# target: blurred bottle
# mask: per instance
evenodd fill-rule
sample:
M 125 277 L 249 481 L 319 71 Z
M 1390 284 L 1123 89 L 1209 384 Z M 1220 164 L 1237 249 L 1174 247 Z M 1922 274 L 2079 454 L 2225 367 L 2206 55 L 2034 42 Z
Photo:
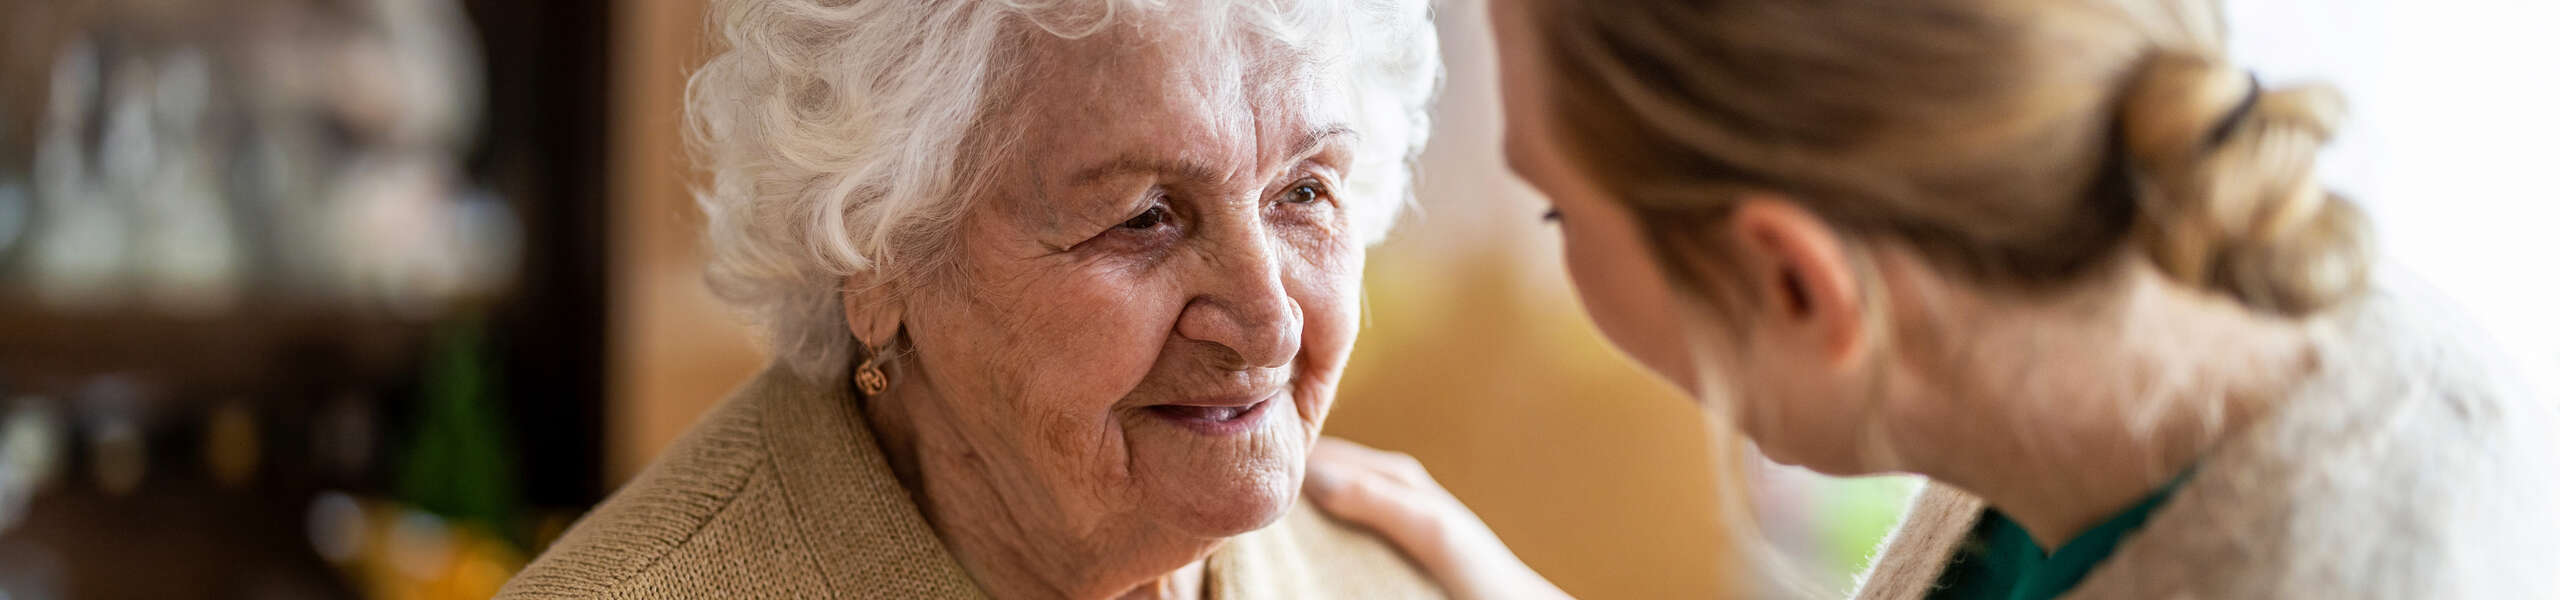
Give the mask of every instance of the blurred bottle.
M 0 273 L 6 273 L 15 262 L 24 232 L 29 229 L 28 221 L 32 216 L 31 199 L 23 175 L 5 166 L 0 166 Z M 4 131 L 0 131 L 0 138 L 8 134 Z
M 174 314 L 202 316 L 226 312 L 234 306 L 240 293 L 243 253 L 224 201 L 216 160 L 220 155 L 206 131 L 212 95 L 211 68 L 206 57 L 193 48 L 182 47 L 164 57 L 148 75 L 150 112 L 146 120 L 150 125 L 149 145 L 156 160 L 133 174 L 139 218 L 138 257 L 147 295 L 157 309 Z
M 405 437 L 411 441 L 404 450 L 395 490 L 401 499 L 443 517 L 513 536 L 524 531 L 523 508 L 511 459 L 515 452 L 506 433 L 512 430 L 499 407 L 497 372 L 490 341 L 481 324 L 466 320 L 440 330 L 429 355 L 416 414 L 407 421 L 416 427 Z
M 123 497 L 138 490 L 152 472 L 149 422 L 152 397 L 141 380 L 131 374 L 112 374 L 94 378 L 83 387 L 76 408 L 81 412 L 86 434 L 86 454 L 90 477 L 102 494 L 108 497 Z
M 45 398 L 32 396 L 22 396 L 10 400 L 6 405 L 0 405 L 0 534 L 8 533 L 24 516 L 28 505 L 36 495 L 50 486 L 60 468 L 63 454 L 64 423 Z
M 95 48 L 86 39 L 76 39 L 59 50 L 51 70 L 46 104 L 34 149 L 32 177 L 38 210 L 28 264 L 35 296 L 51 308 L 74 310 L 99 308 L 111 301 L 115 282 L 121 277 L 129 234 L 127 225 L 96 179 L 82 135 L 90 123 L 99 98 L 102 74 Z
M 12 161 L 0 161 L 0 275 L 6 275 L 16 263 L 24 233 L 29 229 L 33 211 L 24 168 Z M 10 94 L 0 94 L 0 140 L 16 140 L 15 120 L 6 116 L 16 114 L 10 109 L 17 96 Z

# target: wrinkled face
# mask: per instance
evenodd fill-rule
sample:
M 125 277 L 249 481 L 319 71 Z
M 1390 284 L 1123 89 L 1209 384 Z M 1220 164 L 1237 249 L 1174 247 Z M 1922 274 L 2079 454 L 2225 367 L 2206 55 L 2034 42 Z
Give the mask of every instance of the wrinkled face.
M 1255 39 L 1211 39 L 1199 27 L 1121 26 L 1071 41 L 1035 34 L 1017 102 L 996 112 L 1013 145 L 960 228 L 960 267 L 926 285 L 907 302 L 906 324 L 921 366 L 952 419 L 1014 513 L 1036 512 L 1025 525 L 1080 540 L 1169 535 L 1216 539 L 1256 529 L 1277 519 L 1295 499 L 1307 450 L 1326 415 L 1353 339 L 1364 253 L 1337 189 L 1352 156 L 1343 97 L 1304 59 Z

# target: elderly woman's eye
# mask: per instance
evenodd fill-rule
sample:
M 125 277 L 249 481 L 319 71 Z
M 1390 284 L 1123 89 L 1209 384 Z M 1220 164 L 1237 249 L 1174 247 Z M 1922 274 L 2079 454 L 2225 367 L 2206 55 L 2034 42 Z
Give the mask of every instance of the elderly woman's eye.
M 1283 197 L 1284 202 L 1299 204 L 1305 204 L 1317 202 L 1326 198 L 1327 192 L 1321 184 L 1311 180 L 1301 182 L 1293 186 Z
M 1151 207 L 1146 211 L 1120 224 L 1121 228 L 1136 230 L 1145 230 L 1154 228 L 1166 221 L 1169 216 L 1169 209 L 1161 205 Z

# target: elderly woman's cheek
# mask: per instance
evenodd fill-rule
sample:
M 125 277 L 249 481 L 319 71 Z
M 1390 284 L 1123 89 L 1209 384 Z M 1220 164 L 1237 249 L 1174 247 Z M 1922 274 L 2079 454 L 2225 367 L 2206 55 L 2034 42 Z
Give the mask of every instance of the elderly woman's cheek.
M 1365 250 L 1353 243 L 1330 243 L 1314 249 L 1294 272 L 1290 288 L 1305 316 L 1297 368 L 1298 407 L 1310 437 L 1317 431 L 1329 412 L 1337 385 L 1358 333 L 1360 289 L 1365 265 Z

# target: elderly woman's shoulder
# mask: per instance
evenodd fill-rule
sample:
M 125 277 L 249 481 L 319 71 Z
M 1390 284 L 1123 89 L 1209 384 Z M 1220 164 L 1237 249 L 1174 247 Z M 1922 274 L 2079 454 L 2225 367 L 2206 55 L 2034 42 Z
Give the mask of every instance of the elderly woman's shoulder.
M 589 513 L 504 588 L 498 598 L 576 598 L 691 597 L 715 594 L 755 597 L 824 597 L 805 556 L 788 541 L 796 532 L 774 530 L 790 519 L 761 440 L 763 415 L 752 394 L 741 393 L 707 415 L 644 472 Z
M 837 385 L 820 383 L 776 366 L 750 382 L 700 420 L 648 468 L 588 514 L 505 587 L 499 598 L 686 598 L 701 597 L 814 598 L 858 591 L 867 596 L 910 598 L 979 598 L 981 592 L 939 543 L 889 468 Z

